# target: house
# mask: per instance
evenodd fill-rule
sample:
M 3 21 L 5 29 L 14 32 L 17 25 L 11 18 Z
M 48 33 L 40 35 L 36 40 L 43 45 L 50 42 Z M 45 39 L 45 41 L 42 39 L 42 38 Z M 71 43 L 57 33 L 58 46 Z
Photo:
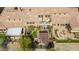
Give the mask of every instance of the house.
M 37 26 L 35 27 L 39 26 L 43 28 L 46 28 L 47 25 L 53 26 L 52 32 L 54 29 L 54 33 L 56 29 L 57 30 L 62 29 L 62 30 L 67 29 L 65 31 L 69 30 L 68 29 L 67 25 L 70 25 L 71 29 L 70 32 L 72 33 L 71 31 L 75 28 L 79 28 L 79 8 L 73 7 L 64 7 L 66 8 L 62 7 L 16 7 L 18 8 L 14 7 L 15 8 L 11 7 L 5 7 L 0 14 L 0 27 L 1 31 L 3 29 L 14 27 L 19 27 L 23 28 L 26 27 L 26 28 L 30 25 Z M 78 31 L 76 30 L 74 31 L 73 32 Z M 43 24 L 44 26 L 45 27 L 42 26 Z M 3 21 L 4 20 L 6 21 Z

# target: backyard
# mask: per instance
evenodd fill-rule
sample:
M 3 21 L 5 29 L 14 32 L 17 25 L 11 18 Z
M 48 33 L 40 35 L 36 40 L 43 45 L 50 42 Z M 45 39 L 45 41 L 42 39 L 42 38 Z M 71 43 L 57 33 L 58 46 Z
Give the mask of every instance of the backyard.
M 38 29 L 39 28 L 31 25 L 31 26 L 28 26 L 28 31 L 18 40 L 18 44 L 17 43 L 15 43 L 17 45 L 21 47 L 17 49 L 20 49 L 21 51 L 33 51 L 34 49 L 38 49 L 37 44 L 35 44 L 34 39 L 37 38 L 37 33 L 40 29 Z M 67 39 L 59 39 L 55 37 L 53 34 L 54 32 L 52 33 L 52 27 L 51 26 L 48 26 L 48 30 L 51 35 L 51 37 L 53 37 L 53 38 L 50 38 L 53 39 L 52 41 L 54 40 L 56 43 L 53 44 L 55 45 L 55 48 L 58 47 L 59 44 L 61 44 L 61 46 L 60 47 L 62 47 L 63 44 L 66 43 L 65 45 L 68 43 L 68 44 L 75 44 L 75 43 L 79 43 L 79 40 L 78 39 L 76 40 L 75 39 L 73 40 L 73 39 L 69 39 L 67 38 Z M 2 45 L 3 42 L 5 38 L 5 33 L 2 32 L 0 32 L 0 50 L 3 50 L 3 49 L 1 45 Z M 47 50 L 51 50 L 54 51 L 55 49 L 51 48 Z M 15 47 L 14 45 L 13 46 L 16 49 L 17 47 Z M 24 35 L 27 34 L 27 35 Z M 54 37 L 55 37 L 55 38 Z M 18 44 L 19 44 L 19 45 Z M 41 48 L 42 49 L 42 48 Z M 64 49 L 65 49 L 65 48 Z

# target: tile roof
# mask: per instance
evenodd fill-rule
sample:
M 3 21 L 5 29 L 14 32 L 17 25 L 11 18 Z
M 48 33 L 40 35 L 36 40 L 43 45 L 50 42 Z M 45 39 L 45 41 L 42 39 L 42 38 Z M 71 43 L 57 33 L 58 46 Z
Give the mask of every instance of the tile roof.
M 79 26 L 79 18 L 75 17 L 77 18 L 74 18 L 71 20 L 69 22 L 72 28 L 78 28 Z

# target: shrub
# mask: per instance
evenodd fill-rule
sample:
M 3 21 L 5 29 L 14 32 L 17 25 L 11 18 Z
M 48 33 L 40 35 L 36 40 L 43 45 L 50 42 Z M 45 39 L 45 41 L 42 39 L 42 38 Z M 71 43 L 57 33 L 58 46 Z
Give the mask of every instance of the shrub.
M 21 38 L 19 41 L 20 45 L 23 51 L 24 49 L 24 51 L 27 50 L 32 50 L 31 47 L 31 42 L 32 42 L 30 38 L 28 37 L 23 37 L 25 38 Z

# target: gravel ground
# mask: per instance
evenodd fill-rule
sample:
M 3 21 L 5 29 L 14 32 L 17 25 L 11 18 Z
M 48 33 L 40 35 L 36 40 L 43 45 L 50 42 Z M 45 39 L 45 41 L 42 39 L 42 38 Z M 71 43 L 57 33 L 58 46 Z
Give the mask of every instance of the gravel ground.
M 19 51 L 20 50 L 20 46 L 18 42 L 14 42 L 13 45 L 11 41 L 8 45 L 8 51 Z

